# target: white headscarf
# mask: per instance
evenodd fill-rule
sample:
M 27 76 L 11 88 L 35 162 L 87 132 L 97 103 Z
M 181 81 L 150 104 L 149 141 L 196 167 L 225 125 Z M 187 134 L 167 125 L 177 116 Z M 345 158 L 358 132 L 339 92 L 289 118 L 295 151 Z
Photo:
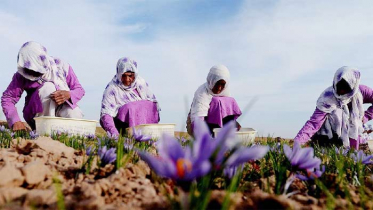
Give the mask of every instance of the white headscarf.
M 223 65 L 216 65 L 211 68 L 209 73 L 207 77 L 207 82 L 200 86 L 195 93 L 193 101 L 191 108 L 191 120 L 193 123 L 195 119 L 199 117 L 204 117 L 208 115 L 208 109 L 209 111 L 211 101 L 214 96 L 230 96 L 229 85 L 230 75 L 229 71 L 227 67 Z M 222 92 L 218 94 L 214 94 L 212 91 L 215 85 L 219 80 L 225 80 L 226 84 Z
M 328 88 L 322 93 L 317 102 L 317 108 L 322 111 L 329 114 L 323 126 L 319 132 L 322 135 L 327 135 L 330 139 L 333 138 L 333 133 L 337 134 L 339 138 L 341 138 L 344 146 L 349 146 L 349 138 L 357 140 L 359 135 L 363 132 L 363 125 L 362 120 L 364 115 L 363 102 L 363 98 L 359 88 L 360 82 L 360 72 L 355 68 L 344 66 L 337 70 L 334 77 L 333 86 Z M 337 83 L 341 81 L 343 78 L 349 85 L 352 91 L 349 93 L 342 95 L 337 95 Z M 351 110 L 349 110 L 348 104 L 351 103 Z
M 125 57 L 119 59 L 117 63 L 117 74 L 113 77 L 112 81 L 108 84 L 104 92 L 103 99 L 102 98 L 101 116 L 107 114 L 115 118 L 119 109 L 124 105 L 130 102 L 143 100 L 147 100 L 157 102 L 158 112 L 160 109 L 158 103 L 154 94 L 150 90 L 147 83 L 143 78 L 138 75 L 137 62 L 129 58 Z M 125 72 L 131 72 L 135 73 L 135 79 L 130 86 L 125 86 L 121 80 L 122 76 Z M 136 89 L 139 94 L 139 96 L 135 91 Z
M 47 54 L 47 49 L 43 46 L 38 43 L 30 41 L 25 43 L 21 48 L 18 55 L 17 68 L 18 66 L 18 72 L 25 78 L 32 81 L 37 81 L 41 84 L 45 82 L 52 82 L 60 88 L 60 90 L 70 90 L 66 81 L 66 76 L 67 78 L 69 68 L 69 64 L 61 61 L 60 59 L 54 58 Z M 35 77 L 30 75 L 25 72 L 25 68 L 42 74 L 42 77 Z

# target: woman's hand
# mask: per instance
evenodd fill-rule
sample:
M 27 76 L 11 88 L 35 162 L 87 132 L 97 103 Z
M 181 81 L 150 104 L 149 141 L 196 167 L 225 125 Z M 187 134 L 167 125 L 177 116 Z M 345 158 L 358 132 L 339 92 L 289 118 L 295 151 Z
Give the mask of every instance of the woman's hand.
M 53 100 L 58 104 L 56 105 L 60 105 L 64 103 L 71 98 L 70 93 L 70 91 L 60 90 L 53 92 L 50 96 L 52 99 Z
M 25 125 L 20 121 L 16 122 L 13 124 L 12 130 L 14 131 L 18 131 L 22 130 L 26 131 L 27 130 Z

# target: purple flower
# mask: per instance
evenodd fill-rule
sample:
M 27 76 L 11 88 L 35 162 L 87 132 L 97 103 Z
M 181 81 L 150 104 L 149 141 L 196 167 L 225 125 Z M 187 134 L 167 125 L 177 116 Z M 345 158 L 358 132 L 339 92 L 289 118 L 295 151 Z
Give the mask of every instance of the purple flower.
M 248 148 L 243 146 L 237 141 L 236 137 L 236 133 L 235 122 L 233 121 L 225 125 L 218 134 L 216 138 L 212 139 L 208 128 L 206 123 L 200 120 L 196 120 L 195 123 L 194 135 L 196 139 L 196 143 L 201 142 L 198 144 L 194 144 L 193 148 L 196 154 L 204 154 L 200 157 L 210 159 L 211 155 L 214 164 L 214 168 L 218 169 L 223 167 L 232 167 L 240 165 L 251 160 L 256 160 L 261 158 L 265 156 L 269 150 L 269 146 L 262 146 L 258 145 Z
M 128 57 L 127 59 L 126 57 L 122 59 L 123 62 L 127 62 L 128 61 Z
M 11 138 L 13 138 L 15 134 L 16 133 L 12 132 L 10 134 Z
M 135 127 L 132 127 L 132 131 L 133 131 L 132 133 L 133 137 L 135 140 L 140 142 L 149 141 L 151 138 L 151 136 L 146 135 L 142 134 L 142 131 L 140 129 L 136 130 Z
M 118 135 L 115 134 L 111 134 L 111 133 L 107 131 L 107 137 L 110 139 L 118 140 Z
M 337 148 L 336 146 L 335 150 L 336 154 L 343 154 L 341 155 L 346 156 L 348 153 L 350 149 L 349 147 L 345 148 Z
M 29 61 L 25 61 L 24 66 L 24 68 L 29 68 L 31 66 L 31 62 Z
M 198 152 L 202 151 L 202 153 L 195 154 L 191 147 L 187 147 L 184 149 L 178 141 L 174 138 L 164 134 L 158 141 L 157 148 L 159 156 L 160 157 L 156 157 L 148 153 L 140 151 L 138 153 L 141 158 L 160 176 L 170 178 L 175 180 L 179 180 L 190 181 L 194 179 L 205 175 L 209 172 L 211 168 L 211 164 L 208 159 L 210 157 L 203 154 L 203 150 L 198 150 Z M 200 144 L 200 140 L 196 140 L 195 144 Z
M 33 139 L 35 139 L 39 137 L 39 134 L 35 131 L 30 131 L 29 135 L 30 133 L 30 138 Z
M 60 64 L 61 61 L 58 59 L 54 59 L 56 65 L 57 63 L 57 65 Z
M 276 144 L 270 148 L 270 151 L 276 153 L 280 152 L 281 148 L 281 144 L 279 143 Z
M 269 147 L 267 146 L 256 145 L 248 148 L 245 147 L 241 147 L 239 148 L 230 155 L 225 164 L 225 165 L 229 167 L 236 166 L 242 164 L 251 160 L 255 160 L 263 158 L 267 153 L 269 149 Z
M 356 153 L 352 153 L 350 157 L 356 162 L 360 162 L 365 165 L 370 164 L 372 164 L 373 162 L 373 155 L 367 155 L 361 150 L 360 149 L 357 153 L 356 155 Z
M 100 158 L 101 162 L 101 166 L 105 166 L 105 165 L 113 163 L 116 159 L 116 155 L 117 156 L 115 152 L 116 149 L 114 148 L 110 148 L 108 151 L 106 146 L 103 147 L 98 149 L 98 154 Z
M 86 150 L 86 155 L 89 156 L 93 155 L 94 150 L 92 146 L 89 146 Z
M 132 139 L 128 138 L 126 138 L 123 145 L 124 145 L 124 149 L 128 151 L 133 149 L 134 145 L 134 143 Z
M 243 165 L 238 165 L 240 166 L 235 166 L 227 167 L 223 170 L 224 176 L 225 176 L 230 179 L 231 179 L 238 173 L 236 172 L 241 172 L 243 169 Z
M 87 137 L 86 138 L 90 139 L 94 139 L 96 137 L 95 134 L 89 134 L 85 136 Z
M 321 176 L 325 171 L 325 166 L 323 165 L 321 170 L 315 168 L 312 170 L 306 170 L 306 175 L 300 174 L 299 173 L 295 175 L 298 179 L 303 180 L 301 181 L 314 180 L 316 178 L 322 177 Z
M 185 144 L 188 140 L 186 138 L 182 137 L 181 137 L 180 141 L 181 139 L 181 143 Z
M 320 167 L 321 161 L 318 157 L 314 157 L 314 149 L 312 148 L 301 148 L 300 144 L 296 141 L 294 145 L 292 150 L 288 145 L 284 145 L 283 148 L 285 155 L 290 162 L 294 170 L 298 172 L 301 171 L 305 171 L 307 176 L 302 175 L 298 173 L 296 176 L 301 179 L 303 180 L 308 179 L 312 179 L 317 178 L 321 176 L 325 170 L 324 167 L 320 172 Z
M 149 142 L 151 145 L 156 147 L 158 143 L 158 141 L 156 141 L 150 140 Z
M 137 62 L 135 61 L 133 61 L 133 63 L 137 69 Z
M 59 137 L 60 136 L 64 133 L 60 130 L 57 130 L 56 133 Z
M 301 148 L 299 143 L 295 140 L 294 145 L 292 150 L 288 145 L 284 145 L 283 147 L 286 158 L 287 157 L 291 164 L 295 169 L 304 170 L 316 168 L 320 168 L 321 161 L 318 157 L 314 157 L 314 149 L 312 148 Z
M 3 125 L 1 126 L 0 127 L 0 131 L 3 132 L 6 130 L 5 126 Z

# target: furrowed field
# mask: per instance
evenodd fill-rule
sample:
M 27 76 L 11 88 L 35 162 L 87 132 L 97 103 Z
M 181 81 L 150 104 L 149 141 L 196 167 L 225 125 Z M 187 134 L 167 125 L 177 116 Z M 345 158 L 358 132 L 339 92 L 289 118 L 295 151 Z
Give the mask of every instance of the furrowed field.
M 260 138 L 252 145 L 241 145 L 235 141 L 234 125 L 227 125 L 216 138 L 209 137 L 206 125 L 199 123 L 195 132 L 195 138 L 186 137 L 151 139 L 138 131 L 131 137 L 119 137 L 103 135 L 93 136 L 72 136 L 65 132 L 57 132 L 50 137 L 40 137 L 34 132 L 13 133 L 4 126 L 0 126 L 0 204 L 2 209 L 28 208 L 69 209 L 369 209 L 373 208 L 373 178 L 372 169 L 373 157 L 367 147 L 356 150 L 345 148 L 309 146 L 301 146 L 296 143 L 278 138 Z

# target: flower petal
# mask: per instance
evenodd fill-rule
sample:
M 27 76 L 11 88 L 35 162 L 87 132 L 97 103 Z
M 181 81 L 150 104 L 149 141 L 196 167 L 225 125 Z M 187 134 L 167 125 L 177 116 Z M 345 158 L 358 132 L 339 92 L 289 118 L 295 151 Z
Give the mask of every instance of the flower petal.
M 226 166 L 230 167 L 239 165 L 251 160 L 255 160 L 263 158 L 267 153 L 269 149 L 269 147 L 267 146 L 252 146 L 254 147 L 246 148 L 240 148 L 230 156 L 226 162 Z

